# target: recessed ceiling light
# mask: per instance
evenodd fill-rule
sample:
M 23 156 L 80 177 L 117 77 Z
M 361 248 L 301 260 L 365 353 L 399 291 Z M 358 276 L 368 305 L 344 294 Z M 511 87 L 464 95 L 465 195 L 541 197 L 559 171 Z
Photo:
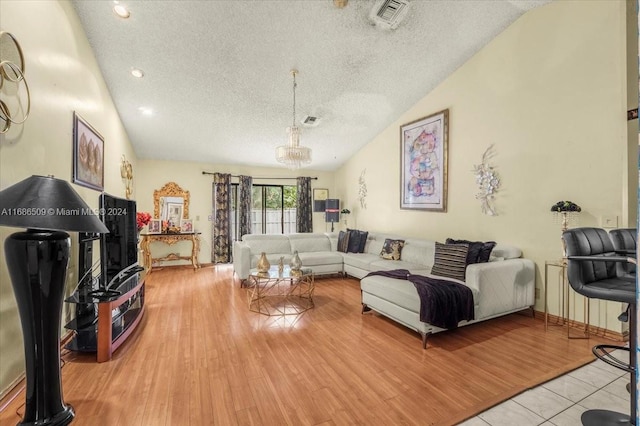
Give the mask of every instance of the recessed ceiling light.
M 120 17 L 125 19 L 130 17 L 130 13 L 128 9 L 123 5 L 116 3 L 114 7 L 113 6 L 113 11 Z
M 135 68 L 134 67 L 131 71 L 131 73 L 134 77 L 139 78 L 140 78 L 144 77 L 144 73 L 141 69 Z
M 138 110 L 144 115 L 149 116 L 153 115 L 153 111 L 151 108 L 145 107 L 139 107 Z

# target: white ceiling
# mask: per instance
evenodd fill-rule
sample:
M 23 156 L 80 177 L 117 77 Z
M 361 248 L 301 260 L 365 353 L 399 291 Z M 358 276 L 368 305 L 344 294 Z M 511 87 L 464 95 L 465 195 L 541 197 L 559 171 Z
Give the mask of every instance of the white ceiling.
M 318 116 L 319 124 L 315 127 L 303 127 L 302 144 L 313 149 L 313 160 L 308 169 L 335 170 L 525 12 L 550 0 L 412 0 L 406 17 L 396 30 L 381 30 L 371 24 L 368 17 L 376 2 L 372 0 L 350 0 L 345 8 L 336 8 L 332 0 L 138 1 L 120 1 L 132 12 L 129 19 L 121 19 L 114 14 L 112 1 L 85 1 L 75 0 L 74 4 L 130 139 L 139 158 L 193 161 L 215 164 L 242 164 L 279 167 L 274 154 L 276 146 L 287 143 L 285 128 L 292 123 L 292 68 L 297 68 L 297 118 L 300 122 L 305 115 Z M 144 70 L 145 77 L 137 80 L 129 72 L 134 67 Z M 152 108 L 153 116 L 142 115 L 140 107 Z

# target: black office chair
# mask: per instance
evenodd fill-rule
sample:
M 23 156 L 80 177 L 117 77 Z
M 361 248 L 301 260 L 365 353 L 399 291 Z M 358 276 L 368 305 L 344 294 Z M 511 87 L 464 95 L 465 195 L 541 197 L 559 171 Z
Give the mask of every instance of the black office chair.
M 629 257 L 616 253 L 611 239 L 605 230 L 596 228 L 576 228 L 565 231 L 562 237 L 565 244 L 568 262 L 567 266 L 568 282 L 576 292 L 589 298 L 621 302 L 630 304 L 627 312 L 618 317 L 622 320 L 626 320 L 628 314 L 629 328 L 629 348 L 611 345 L 598 345 L 593 348 L 593 352 L 596 357 L 613 366 L 629 372 L 631 376 L 630 397 L 630 409 L 631 417 L 625 414 L 606 410 L 589 410 L 582 414 L 582 424 L 586 426 L 629 425 L 635 425 L 637 396 L 635 370 L 637 359 L 637 320 L 635 307 L 636 299 L 635 291 L 636 287 L 635 279 L 619 276 L 616 271 L 616 263 L 629 263 Z M 629 351 L 630 363 L 626 364 L 608 353 L 614 349 L 620 349 Z
M 614 248 L 617 254 L 627 256 L 635 257 L 637 248 L 637 230 L 633 228 L 624 228 L 620 229 L 616 229 L 609 231 L 609 234 L 613 243 Z M 629 263 L 621 263 L 623 262 L 617 264 L 618 274 L 620 276 L 630 276 L 635 280 L 636 269 L 636 265 Z

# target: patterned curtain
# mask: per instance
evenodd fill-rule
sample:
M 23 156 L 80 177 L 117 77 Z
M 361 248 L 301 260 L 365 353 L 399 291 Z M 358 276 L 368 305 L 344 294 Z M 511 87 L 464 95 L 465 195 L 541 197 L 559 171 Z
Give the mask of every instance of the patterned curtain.
M 313 232 L 312 215 L 311 177 L 297 177 L 297 214 L 296 218 L 297 224 L 297 232 Z
M 214 264 L 231 262 L 231 243 L 230 220 L 230 201 L 231 187 L 230 182 L 231 178 L 231 174 L 214 173 L 213 182 L 213 217 L 212 238 L 213 244 L 211 257 Z
M 243 235 L 251 233 L 251 217 L 252 195 L 252 177 L 240 175 L 239 180 L 238 195 L 239 227 L 238 239 L 240 240 Z

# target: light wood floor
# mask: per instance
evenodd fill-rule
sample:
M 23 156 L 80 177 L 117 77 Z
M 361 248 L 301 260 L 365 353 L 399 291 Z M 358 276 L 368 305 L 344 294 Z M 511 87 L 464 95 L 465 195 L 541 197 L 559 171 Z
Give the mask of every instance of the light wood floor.
M 361 314 L 359 280 L 337 277 L 316 279 L 315 308 L 297 317 L 268 317 L 248 311 L 246 290 L 233 281 L 229 265 L 199 269 L 169 268 L 154 272 L 147 278 L 145 318 L 130 340 L 115 353 L 112 362 L 97 364 L 90 355 L 66 354 L 62 371 L 64 400 L 74 406 L 77 415 L 73 425 L 285 425 L 335 425 L 358 424 L 383 425 L 452 425 L 522 391 L 593 360 L 590 350 L 597 340 L 568 340 L 560 327 L 545 333 L 543 322 L 525 314 L 515 314 L 431 336 L 428 349 L 423 351 L 419 335 L 375 313 Z M 23 392 L 0 415 L 0 425 L 14 424 L 21 420 Z

